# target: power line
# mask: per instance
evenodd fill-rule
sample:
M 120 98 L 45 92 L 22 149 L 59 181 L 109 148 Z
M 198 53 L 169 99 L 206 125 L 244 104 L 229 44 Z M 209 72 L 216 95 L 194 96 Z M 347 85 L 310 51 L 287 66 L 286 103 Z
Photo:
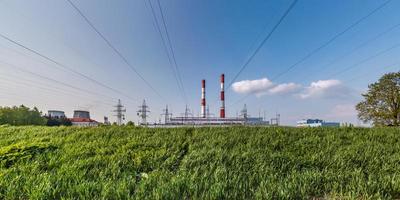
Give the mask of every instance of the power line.
M 319 47 L 315 49 L 297 62 L 288 68 L 288 69 L 271 79 L 271 81 L 273 81 L 285 74 L 287 73 L 295 67 L 322 49 L 327 46 L 339 37 L 344 34 L 376 12 L 381 9 L 388 4 L 391 0 L 388 0 L 373 10 L 369 13 L 358 20 L 342 31 L 335 35 L 335 36 Z M 383 32 L 379 34 L 375 37 L 355 48 L 353 51 L 355 51 L 370 42 L 393 30 L 399 26 L 400 24 L 398 24 L 394 26 Z M 243 101 L 248 98 L 252 94 L 250 93 L 240 99 L 231 105 L 235 105 Z M 232 84 L 236 78 L 235 76 L 235 79 L 231 82 L 230 86 Z M 367 60 L 372 59 L 371 57 Z
M 35 83 L 37 88 L 45 89 L 46 90 L 50 90 L 54 91 L 58 93 L 62 93 L 66 94 L 70 96 L 74 96 L 78 97 L 76 91 L 68 90 L 65 88 L 58 87 L 54 84 L 46 84 L 45 82 L 37 81 L 31 79 L 27 79 L 23 77 L 10 74 L 7 74 L 7 78 L 14 76 L 15 80 L 12 80 L 12 82 L 17 82 L 23 80 L 25 80 L 28 84 L 28 85 L 32 85 L 32 83 Z M 12 67 L 12 69 L 18 69 L 19 71 L 33 75 L 32 73 L 19 67 L 6 62 L 0 60 L 0 63 L 2 63 L 6 66 Z M 17 53 L 24 56 L 28 56 L 18 51 L 2 45 L 0 45 L 1 46 Z M 67 84 L 65 84 L 60 81 L 54 79 L 50 81 L 52 81 L 58 84 L 63 84 L 64 86 Z M 49 64 L 41 60 L 36 60 L 35 58 L 31 58 L 46 65 L 48 65 Z M 33 74 L 37 77 L 44 79 L 43 76 L 37 74 Z M 82 91 L 84 92 L 80 91 L 85 94 L 89 93 L 85 90 Z M 47 88 L 37 86 L 38 85 L 47 86 Z M 77 88 L 76 87 L 69 85 L 66 86 L 70 87 L 74 87 L 75 90 Z M 114 101 L 113 97 L 108 97 L 111 99 Z M 50 80 L 46 76 L 46 80 Z M 110 105 L 112 104 L 107 104 Z
M 177 74 L 178 73 L 176 70 L 176 66 L 173 65 L 172 59 L 169 52 L 167 45 L 159 25 L 153 6 L 151 2 L 151 0 L 149 0 L 150 9 L 149 7 L 148 9 L 150 10 L 153 17 L 153 25 L 157 30 L 159 34 L 162 41 L 163 47 L 166 54 L 168 58 L 170 68 L 171 68 L 175 79 L 182 96 L 183 97 L 185 102 L 187 103 L 187 101 L 186 97 L 184 93 L 181 93 L 184 91 L 183 86 L 179 80 Z M 144 0 L 145 5 L 147 6 L 146 0 Z
M 249 58 L 244 64 L 239 71 L 234 77 L 230 83 L 229 82 L 228 88 L 231 87 L 234 82 L 243 71 L 248 65 L 259 51 L 272 35 L 279 26 L 283 21 L 296 4 L 298 1 L 299 0 L 294 0 L 288 8 L 284 13 L 279 20 L 274 26 L 268 34 L 263 40 L 257 48 Z
M 237 74 L 235 76 L 230 83 L 229 82 L 228 88 L 230 88 L 234 82 L 239 76 L 251 61 L 262 47 L 266 42 L 272 35 L 274 32 L 283 21 L 296 4 L 298 1 L 299 0 L 294 0 L 292 3 L 271 30 L 268 34 L 263 40 L 257 48 L 253 53 L 248 59 Z M 250 96 L 251 96 L 251 93 L 250 93 L 231 104 L 229 105 L 232 106 L 242 102 Z M 254 46 L 254 45 L 255 44 L 251 45 Z
M 153 25 L 157 30 L 162 41 L 162 42 L 164 49 L 165 52 L 168 58 L 170 65 L 171 68 L 173 72 L 174 77 L 177 82 L 178 87 L 180 88 L 181 86 L 177 77 L 176 74 L 175 68 L 174 68 L 172 60 L 166 44 L 166 42 L 160 28 L 160 26 L 158 22 L 157 17 L 155 13 L 154 9 L 150 0 L 149 0 L 149 4 L 150 8 L 147 7 L 147 5 L 146 0 L 144 0 L 144 2 L 146 6 L 151 12 L 153 18 L 152 23 L 153 21 Z
M 5 65 L 7 65 L 22 72 L 27 73 L 40 78 L 43 79 L 59 84 L 77 90 L 87 93 L 89 93 L 95 95 L 106 97 L 111 99 L 115 99 L 112 97 L 111 97 L 95 92 L 77 87 L 74 86 L 67 83 L 62 82 L 58 80 L 41 75 L 24 69 L 13 64 L 2 61 L 0 61 L 0 63 L 2 63 Z
M 262 30 L 257 36 L 251 44 L 249 49 L 248 50 L 246 55 L 249 55 L 250 54 L 252 49 L 256 46 L 258 41 L 262 38 L 264 32 L 266 32 L 272 20 L 275 16 L 277 14 L 275 8 L 272 12 L 274 13 L 269 17 L 271 19 L 267 21 L 263 27 Z
M 394 63 L 387 65 L 381 69 L 382 72 L 394 67 L 398 67 L 400 66 L 400 62 L 395 62 L 397 63 Z M 372 72 L 366 72 L 362 74 L 357 76 L 353 77 L 345 82 L 348 82 L 346 83 L 352 82 L 360 78 L 362 78 L 366 76 L 368 74 Z
M 358 50 L 372 42 L 375 41 L 381 37 L 400 27 L 400 23 L 391 27 L 369 39 L 364 42 L 356 47 L 349 51 L 348 51 L 341 56 L 337 58 L 329 63 L 319 68 L 321 70 L 313 71 L 315 75 L 315 73 L 318 73 L 324 71 L 330 66 L 331 66 L 336 63 L 340 60 L 351 55 L 357 51 Z
M 161 98 L 164 99 L 152 85 L 137 71 L 135 67 L 131 64 L 130 63 L 110 41 L 97 29 L 94 25 L 83 13 L 71 0 L 66 0 L 78 13 L 86 22 L 106 43 L 123 61 L 124 63 L 128 65 L 131 70 L 136 73 L 155 94 Z
M 340 74 L 344 73 L 349 70 L 360 65 L 369 61 L 379 56 L 383 55 L 396 48 L 400 47 L 400 43 L 398 43 L 384 50 L 377 53 L 362 60 L 353 65 L 351 65 L 340 71 L 330 76 L 329 78 L 332 78 Z M 231 106 L 235 105 L 242 102 L 246 99 L 252 95 L 252 93 L 250 93 L 245 96 L 241 98 L 235 102 L 230 105 Z
M 35 24 L 29 19 L 32 19 L 23 13 L 22 13 L 17 10 L 13 10 L 14 14 L 18 14 L 20 17 L 24 18 L 26 22 L 30 23 L 31 25 L 35 26 Z M 72 47 L 70 43 L 66 43 L 61 41 L 62 44 L 71 50 L 78 56 L 82 56 L 82 53 L 78 50 L 76 48 Z M 18 50 L 11 49 L 7 47 L 5 47 L 17 53 L 22 55 L 27 56 L 34 60 L 44 64 L 46 65 L 50 65 L 48 63 L 38 58 L 32 57 L 17 51 Z M 87 57 L 86 56 L 86 60 L 92 64 L 98 66 L 99 66 L 98 62 L 94 61 L 94 60 Z M 55 37 L 57 37 L 59 40 L 60 38 L 58 36 L 53 33 L 49 32 L 45 32 Z M 8 6 L 10 6 L 9 3 L 0 0 L 0 3 L 3 3 L 7 5 Z M 131 99 L 126 99 L 129 100 Z M 51 67 L 53 67 L 52 65 Z
M 256 47 L 257 43 L 262 37 L 264 32 L 266 32 L 269 26 L 272 21 L 272 20 L 277 14 L 275 8 L 272 12 L 273 14 L 269 17 L 270 19 L 263 25 L 262 29 L 263 30 L 258 33 L 254 40 L 249 47 L 249 49 L 247 51 L 246 55 L 249 55 L 254 47 Z M 240 102 L 245 99 L 241 99 L 237 101 L 234 103 L 229 105 L 235 105 L 239 102 Z M 215 103 L 218 103 L 216 102 L 220 100 L 216 100 Z M 248 56 L 247 57 L 248 59 Z
M 40 90 L 47 91 L 47 94 L 56 96 L 60 99 L 60 94 L 70 97 L 73 96 L 78 98 L 75 99 L 80 99 L 84 97 L 88 99 L 93 100 L 94 99 L 85 96 L 81 96 L 75 93 L 70 91 L 66 91 L 65 89 L 58 89 L 53 86 L 49 86 L 45 84 L 22 78 L 23 77 L 18 77 L 17 79 L 13 79 L 9 78 L 10 74 L 7 74 L 7 77 L 3 76 L 0 81 L 4 81 L 6 84 L 4 85 L 10 85 L 10 82 L 14 84 L 19 84 L 17 85 L 25 86 L 28 84 L 33 86 Z M 103 101 L 98 101 L 98 102 L 108 106 L 113 104 Z M 35 83 L 34 85 L 31 83 Z M 0 76 L 2 76 L 1 73 Z M 39 93 L 42 94 L 42 93 L 43 92 Z
M 174 50 L 172 46 L 172 44 L 167 27 L 164 15 L 161 4 L 159 0 L 157 0 L 157 1 L 159 8 L 163 24 L 166 34 L 168 43 L 171 51 L 172 56 L 175 66 L 178 76 L 178 78 L 182 87 L 183 92 L 185 97 L 185 101 L 187 101 L 186 93 L 184 89 L 184 85 L 182 79 L 177 62 L 175 56 Z M 151 4 L 150 0 L 149 0 L 150 4 L 151 6 Z
M 381 55 L 382 55 L 396 48 L 400 47 L 400 43 L 398 43 L 386 49 L 364 59 L 357 63 L 353 65 L 349 66 L 338 72 L 330 76 L 330 78 L 331 78 L 344 73 L 351 69 L 360 65 Z
M 4 48 L 14 52 L 22 56 L 25 56 L 30 58 L 31 59 L 41 63 L 45 65 L 49 65 L 49 63 L 34 57 L 32 57 L 19 51 L 6 46 L 0 44 L 0 46 Z M 66 88 L 63 88 L 57 87 L 54 85 L 49 85 L 49 88 L 54 88 L 60 90 L 67 91 Z M 26 79 L 24 80 L 28 81 L 42 85 L 43 85 L 43 83 L 31 80 Z M 73 95 L 77 94 L 76 93 L 76 91 L 68 91 Z M 0 59 L 0 63 L 1 62 L 6 64 L 12 66 L 12 64 L 4 62 L 4 61 L 2 62 Z M 18 76 L 17 79 L 19 80 L 24 79 L 23 77 Z M 110 97 L 110 99 L 114 99 L 112 101 L 113 103 L 115 100 L 114 98 Z M 26 74 L 27 70 L 26 70 L 22 72 L 25 72 Z M 8 74 L 9 77 L 12 74 Z M 83 93 L 87 93 L 86 91 Z M 40 76 L 39 78 L 41 78 Z
M 357 20 L 357 21 L 353 23 L 342 31 L 333 36 L 333 37 L 323 44 L 309 53 L 298 61 L 292 65 L 284 71 L 280 73 L 271 79 L 273 81 L 277 79 L 290 71 L 297 66 L 302 63 L 309 58 L 333 42 L 338 38 L 356 26 L 381 9 L 388 4 L 391 0 L 388 0 L 386 1 L 370 12 L 366 15 Z
M 47 56 L 41 53 L 22 44 L 0 33 L 0 37 L 14 44 L 39 56 L 43 58 L 66 70 L 84 78 L 94 83 L 110 90 L 114 92 L 124 96 L 134 101 L 136 101 L 135 99 L 127 95 L 122 92 L 104 84 L 90 77 L 71 68 Z

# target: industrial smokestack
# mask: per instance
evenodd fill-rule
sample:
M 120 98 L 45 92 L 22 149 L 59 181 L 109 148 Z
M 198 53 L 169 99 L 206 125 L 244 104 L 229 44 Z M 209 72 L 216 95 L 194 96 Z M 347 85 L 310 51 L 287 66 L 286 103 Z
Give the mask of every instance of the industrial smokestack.
M 202 118 L 206 118 L 206 100 L 205 95 L 206 95 L 205 91 L 205 87 L 206 83 L 204 79 L 202 81 L 202 89 L 201 104 L 201 116 Z
M 221 118 L 225 118 L 225 102 L 224 87 L 224 73 L 223 75 L 222 73 L 220 81 L 221 83 L 220 100 L 221 100 L 220 117 Z

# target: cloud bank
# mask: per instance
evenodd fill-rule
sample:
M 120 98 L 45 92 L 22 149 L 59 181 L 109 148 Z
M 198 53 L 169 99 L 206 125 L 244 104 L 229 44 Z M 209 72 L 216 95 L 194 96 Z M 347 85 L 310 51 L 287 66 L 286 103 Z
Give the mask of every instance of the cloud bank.
M 237 93 L 242 94 L 247 94 L 251 93 L 256 94 L 260 94 L 265 92 L 273 86 L 273 84 L 270 80 L 266 78 L 261 78 L 263 79 L 253 80 L 245 80 L 233 83 L 232 85 L 232 89 Z
M 299 97 L 303 99 L 314 98 L 345 98 L 349 96 L 350 96 L 350 89 L 344 86 L 341 81 L 337 80 L 318 80 L 320 81 L 312 82 L 309 86 L 305 87 L 304 91 L 300 94 L 299 93 Z
M 345 98 L 351 96 L 351 90 L 345 86 L 343 84 L 341 81 L 332 79 L 333 80 L 319 80 L 311 83 L 307 87 L 300 84 L 292 83 L 284 83 L 278 84 L 274 83 L 267 78 L 261 78 L 263 79 L 249 80 L 245 80 L 236 82 L 232 84 L 232 88 L 234 92 L 241 94 L 253 94 L 258 97 L 264 95 L 284 95 L 291 94 L 301 99 L 318 98 Z
M 285 83 L 277 85 L 269 90 L 269 93 L 272 94 L 286 94 L 294 92 L 300 90 L 302 86 L 300 84 L 290 83 Z

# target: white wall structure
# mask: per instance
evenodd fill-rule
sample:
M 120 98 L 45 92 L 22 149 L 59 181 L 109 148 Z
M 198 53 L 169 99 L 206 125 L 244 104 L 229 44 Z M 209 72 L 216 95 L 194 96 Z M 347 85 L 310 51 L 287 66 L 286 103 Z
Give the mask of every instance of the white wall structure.
M 325 122 L 324 120 L 316 119 L 304 119 L 297 122 L 297 127 L 340 127 L 340 123 L 336 122 Z
M 48 112 L 48 116 L 52 118 L 65 118 L 66 116 L 65 117 L 65 113 L 64 111 L 54 110 L 49 110 Z
M 98 126 L 99 123 L 97 121 L 90 119 L 77 118 L 73 118 L 71 119 L 70 119 L 72 123 L 73 126 L 85 127 L 89 127 Z

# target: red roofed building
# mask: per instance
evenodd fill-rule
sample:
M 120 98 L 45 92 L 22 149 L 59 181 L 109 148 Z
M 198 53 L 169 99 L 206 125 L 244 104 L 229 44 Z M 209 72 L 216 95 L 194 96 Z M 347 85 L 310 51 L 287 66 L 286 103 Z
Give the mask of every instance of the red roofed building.
M 72 123 L 73 126 L 87 127 L 96 126 L 99 124 L 97 121 L 90 119 L 90 115 L 88 111 L 75 110 L 74 113 L 74 117 L 69 119 Z

